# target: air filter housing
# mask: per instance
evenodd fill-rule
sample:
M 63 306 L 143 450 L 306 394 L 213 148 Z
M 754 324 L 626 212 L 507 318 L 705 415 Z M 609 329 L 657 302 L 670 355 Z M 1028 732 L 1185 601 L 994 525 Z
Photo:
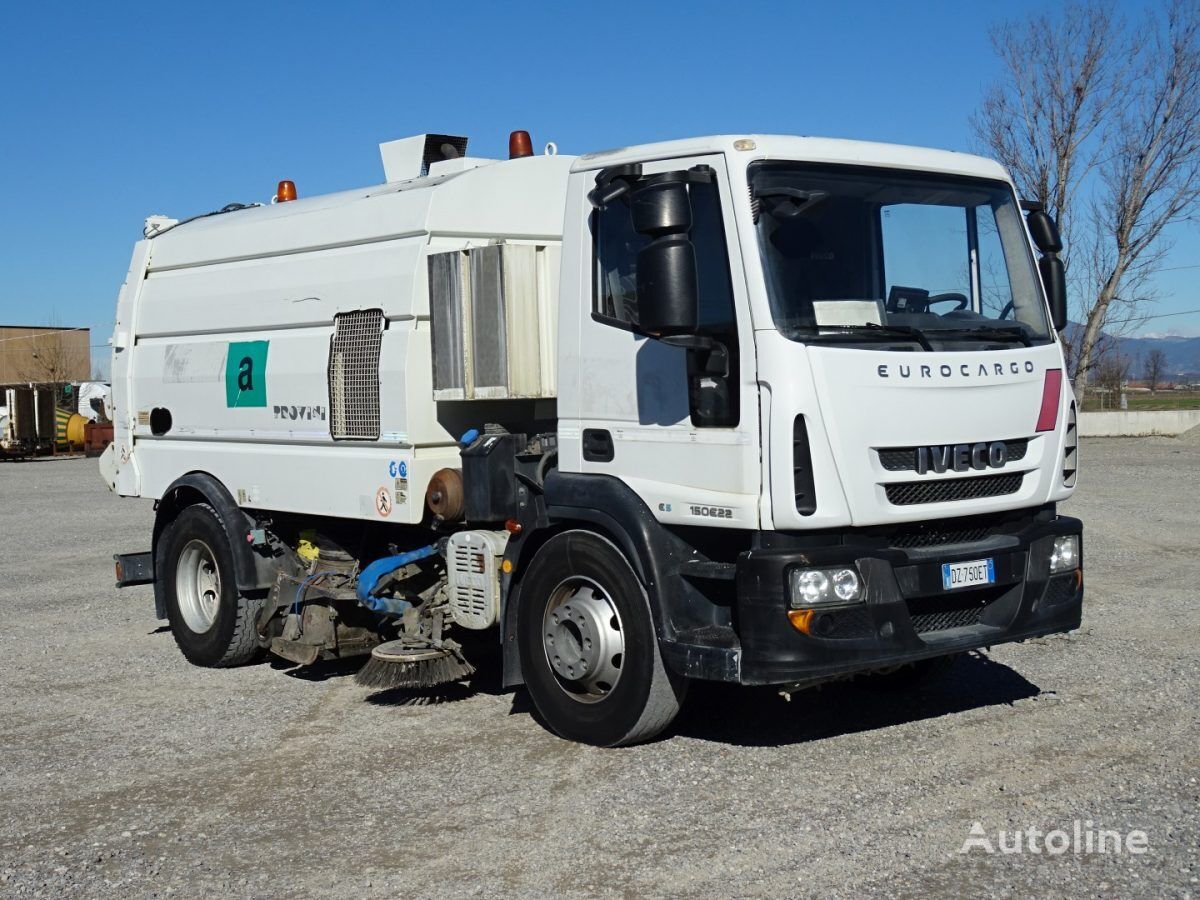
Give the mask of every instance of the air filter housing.
M 497 623 L 499 616 L 499 564 L 509 536 L 507 531 L 461 531 L 449 537 L 446 553 L 450 615 L 454 622 L 462 627 L 477 630 L 486 629 Z

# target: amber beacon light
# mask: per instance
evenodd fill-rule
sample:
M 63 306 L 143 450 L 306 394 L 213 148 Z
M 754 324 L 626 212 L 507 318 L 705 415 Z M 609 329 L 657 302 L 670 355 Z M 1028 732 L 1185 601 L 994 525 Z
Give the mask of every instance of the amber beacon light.
M 278 182 L 275 200 L 278 203 L 292 201 L 297 198 L 296 186 L 293 181 L 287 180 L 282 180 Z
M 510 159 L 529 157 L 533 155 L 532 142 L 529 132 L 524 130 L 511 131 L 509 138 L 509 155 Z

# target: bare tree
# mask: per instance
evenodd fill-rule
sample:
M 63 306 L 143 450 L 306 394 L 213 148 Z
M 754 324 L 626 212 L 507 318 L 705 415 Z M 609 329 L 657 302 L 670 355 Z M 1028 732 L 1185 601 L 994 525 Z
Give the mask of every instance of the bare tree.
M 1101 167 L 1100 191 L 1091 205 L 1094 240 L 1088 273 L 1097 294 L 1086 321 L 1080 348 L 1078 377 L 1086 377 L 1092 351 L 1115 305 L 1128 315 L 1170 245 L 1163 238 L 1163 230 L 1193 214 L 1200 198 L 1200 5 L 1194 2 L 1175 2 L 1160 20 L 1151 20 L 1143 35 L 1128 104 L 1113 119 L 1105 140 L 1110 154 Z
M 1148 351 L 1143 367 L 1144 377 L 1151 392 L 1156 392 L 1167 366 L 1166 352 L 1161 348 L 1155 347 Z
M 992 46 L 1004 65 L 1004 78 L 989 88 L 980 112 L 970 120 L 977 139 L 1010 171 L 1024 199 L 1040 202 L 1055 219 L 1068 243 L 1061 258 L 1069 265 L 1074 214 L 1081 183 L 1099 162 L 1098 135 L 1108 110 L 1118 101 L 1124 68 L 1116 43 L 1123 26 L 1107 0 L 1088 3 L 1077 0 L 1066 5 L 1056 19 L 1042 13 L 1023 22 L 1005 22 L 991 29 Z
M 63 339 L 64 333 L 60 331 L 48 331 L 30 337 L 31 351 L 30 361 L 21 372 L 21 378 L 26 381 L 53 384 L 67 383 L 81 368 L 86 370 L 87 362 L 83 354 Z
M 1121 352 L 1116 340 L 1106 339 L 1096 349 L 1096 360 L 1093 370 L 1093 383 L 1102 396 L 1102 404 L 1116 406 L 1128 380 L 1131 364 L 1130 358 Z
M 1149 279 L 1170 247 L 1163 230 L 1194 213 L 1200 198 L 1200 1 L 1166 0 L 1163 13 L 1150 15 L 1136 28 L 1126 28 L 1106 0 L 1070 4 L 1054 18 L 1039 16 L 1024 23 L 1000 25 L 993 33 L 994 46 L 1006 68 L 1004 80 L 991 88 L 973 125 L 979 140 L 1010 169 L 1021 191 L 1057 217 L 1069 245 L 1068 272 L 1083 328 L 1070 352 L 1078 393 L 1098 361 L 1097 348 L 1106 327 L 1138 322 Z
M 79 342 L 69 339 L 68 335 L 77 334 L 77 329 L 61 329 L 57 314 L 52 313 L 45 331 L 36 332 L 28 337 L 29 345 L 28 362 L 19 370 L 18 375 L 22 380 L 55 387 L 55 403 L 63 404 L 66 399 L 68 384 L 78 377 L 78 373 L 87 371 L 90 366 L 89 349 L 79 347 Z

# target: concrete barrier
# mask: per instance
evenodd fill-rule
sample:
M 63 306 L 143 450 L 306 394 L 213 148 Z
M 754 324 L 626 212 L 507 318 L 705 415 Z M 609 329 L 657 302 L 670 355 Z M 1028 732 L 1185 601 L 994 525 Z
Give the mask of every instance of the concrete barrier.
M 1154 435 L 1176 436 L 1200 425 L 1200 410 L 1166 410 L 1162 411 L 1123 411 L 1081 412 L 1078 417 L 1080 435 L 1085 437 L 1141 436 Z

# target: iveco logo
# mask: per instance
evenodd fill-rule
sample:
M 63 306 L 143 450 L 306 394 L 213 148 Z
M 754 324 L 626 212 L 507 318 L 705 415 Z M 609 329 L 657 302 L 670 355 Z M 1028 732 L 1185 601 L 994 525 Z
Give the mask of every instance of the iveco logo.
M 1002 468 L 1008 460 L 1008 450 L 1004 441 L 995 441 L 988 443 L 962 444 L 918 447 L 916 453 L 916 472 L 923 475 L 931 470 L 942 474 L 948 470 L 963 472 L 973 469 Z

